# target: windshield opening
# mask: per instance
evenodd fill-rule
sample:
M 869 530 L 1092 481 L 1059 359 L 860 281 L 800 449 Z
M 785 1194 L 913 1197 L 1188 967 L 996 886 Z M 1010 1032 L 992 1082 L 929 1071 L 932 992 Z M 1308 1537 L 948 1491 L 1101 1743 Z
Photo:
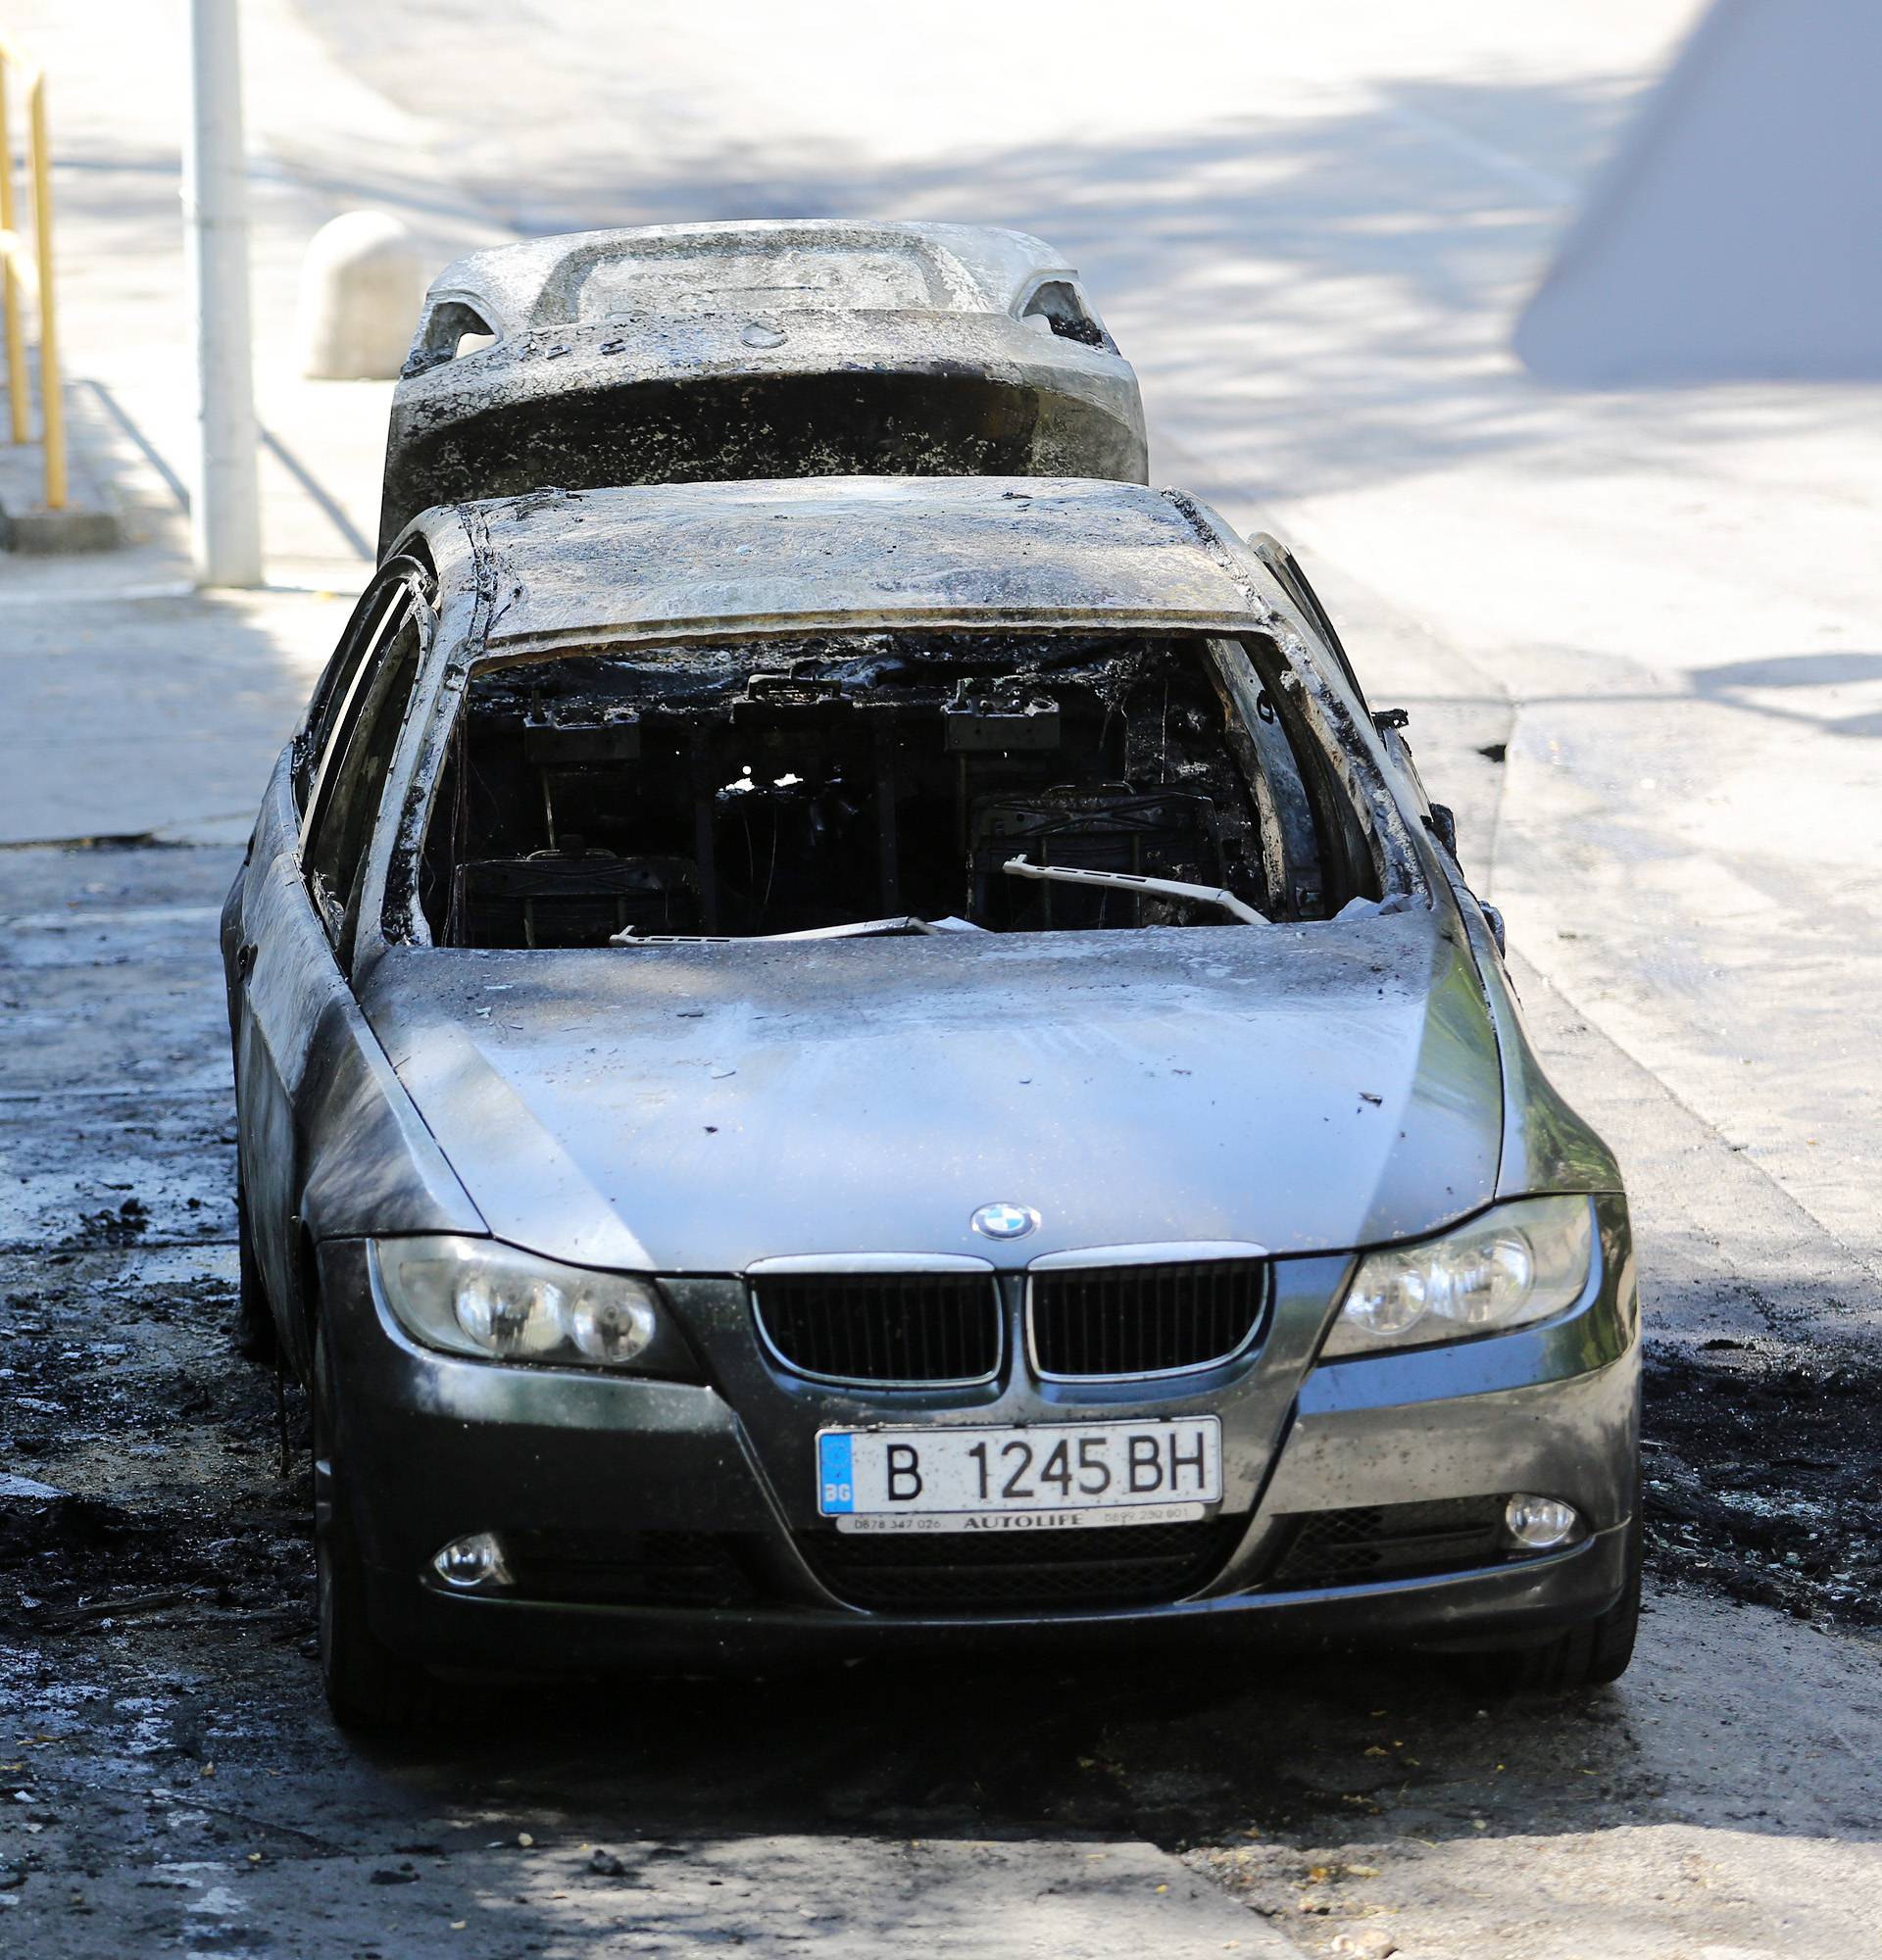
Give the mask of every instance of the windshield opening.
M 1170 928 L 1324 918 L 1378 888 L 1345 842 L 1360 813 L 1328 805 L 1329 771 L 1300 756 L 1306 742 L 1240 644 L 1186 637 L 888 633 L 814 640 L 567 655 L 474 670 L 457 712 L 425 839 L 420 890 L 435 945 L 490 948 L 645 946 L 685 940 Z

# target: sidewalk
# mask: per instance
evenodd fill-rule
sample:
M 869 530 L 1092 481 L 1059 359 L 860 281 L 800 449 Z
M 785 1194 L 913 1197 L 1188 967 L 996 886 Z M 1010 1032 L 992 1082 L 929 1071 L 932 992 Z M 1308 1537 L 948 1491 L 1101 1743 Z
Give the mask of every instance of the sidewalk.
M 129 541 L 116 553 L 41 560 L 0 552 L 0 846 L 62 839 L 151 835 L 169 841 L 245 839 L 266 777 L 371 567 L 390 383 L 301 381 L 291 366 L 299 257 L 322 222 L 366 200 L 408 217 L 432 264 L 501 233 L 452 205 L 435 180 L 412 176 L 412 125 L 343 73 L 276 0 L 246 5 L 257 406 L 264 434 L 259 474 L 269 588 L 256 593 L 197 595 L 190 580 L 186 489 L 193 440 L 178 186 L 183 104 L 178 22 L 168 8 L 116 7 L 84 14 L 37 0 L 9 11 L 9 29 L 46 65 L 50 78 L 68 418 L 74 472 L 108 487 Z M 318 128 L 324 148 L 288 166 L 267 149 L 270 128 Z

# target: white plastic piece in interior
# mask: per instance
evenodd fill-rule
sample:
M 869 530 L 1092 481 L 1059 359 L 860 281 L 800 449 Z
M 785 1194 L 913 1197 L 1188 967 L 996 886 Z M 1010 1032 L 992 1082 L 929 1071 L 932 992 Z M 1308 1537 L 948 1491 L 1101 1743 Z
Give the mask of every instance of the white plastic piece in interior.
M 1076 867 L 1034 864 L 1021 856 L 1007 860 L 1002 867 L 1006 874 L 1042 881 L 1055 881 L 1171 897 L 1215 906 L 1245 923 L 1266 925 L 1271 921 L 1226 889 L 1148 876 Z

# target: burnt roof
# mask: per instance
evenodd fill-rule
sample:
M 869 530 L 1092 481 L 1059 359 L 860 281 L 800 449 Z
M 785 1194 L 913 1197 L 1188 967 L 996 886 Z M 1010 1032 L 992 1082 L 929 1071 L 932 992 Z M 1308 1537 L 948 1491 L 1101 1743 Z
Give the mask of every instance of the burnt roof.
M 1178 494 L 1091 479 L 858 477 L 626 487 L 480 504 L 463 513 L 479 541 L 476 578 L 494 601 L 488 647 L 496 655 L 557 645 L 698 638 L 716 633 L 1024 623 L 1094 629 L 1136 627 L 1241 632 L 1267 622 L 1273 610 L 1258 568 L 1225 551 L 1219 520 Z M 442 535 L 456 526 L 440 512 L 424 527 Z

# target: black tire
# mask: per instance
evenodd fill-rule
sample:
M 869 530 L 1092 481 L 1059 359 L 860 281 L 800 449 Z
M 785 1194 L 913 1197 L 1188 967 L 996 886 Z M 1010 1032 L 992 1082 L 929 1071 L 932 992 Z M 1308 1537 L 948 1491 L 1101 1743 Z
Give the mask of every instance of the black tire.
M 274 1365 L 278 1356 L 278 1341 L 270 1300 L 253 1246 L 246 1196 L 238 1181 L 236 1193 L 238 1239 L 238 1298 L 232 1333 L 233 1349 L 241 1358 L 266 1365 Z
M 1641 1604 L 1644 1555 L 1641 1505 L 1638 1493 L 1626 1539 L 1626 1574 L 1619 1599 L 1599 1617 L 1566 1629 L 1544 1645 L 1471 1657 L 1466 1664 L 1479 1683 L 1487 1674 L 1492 1685 L 1501 1691 L 1577 1691 L 1613 1683 L 1625 1673 L 1634 1653 Z
M 432 1711 L 435 1683 L 423 1669 L 393 1652 L 374 1634 L 367 1616 L 364 1573 L 338 1442 L 332 1369 L 323 1328 L 316 1334 L 314 1410 L 314 1513 L 320 1659 L 323 1690 L 334 1719 L 344 1728 L 384 1733 L 421 1727 Z

